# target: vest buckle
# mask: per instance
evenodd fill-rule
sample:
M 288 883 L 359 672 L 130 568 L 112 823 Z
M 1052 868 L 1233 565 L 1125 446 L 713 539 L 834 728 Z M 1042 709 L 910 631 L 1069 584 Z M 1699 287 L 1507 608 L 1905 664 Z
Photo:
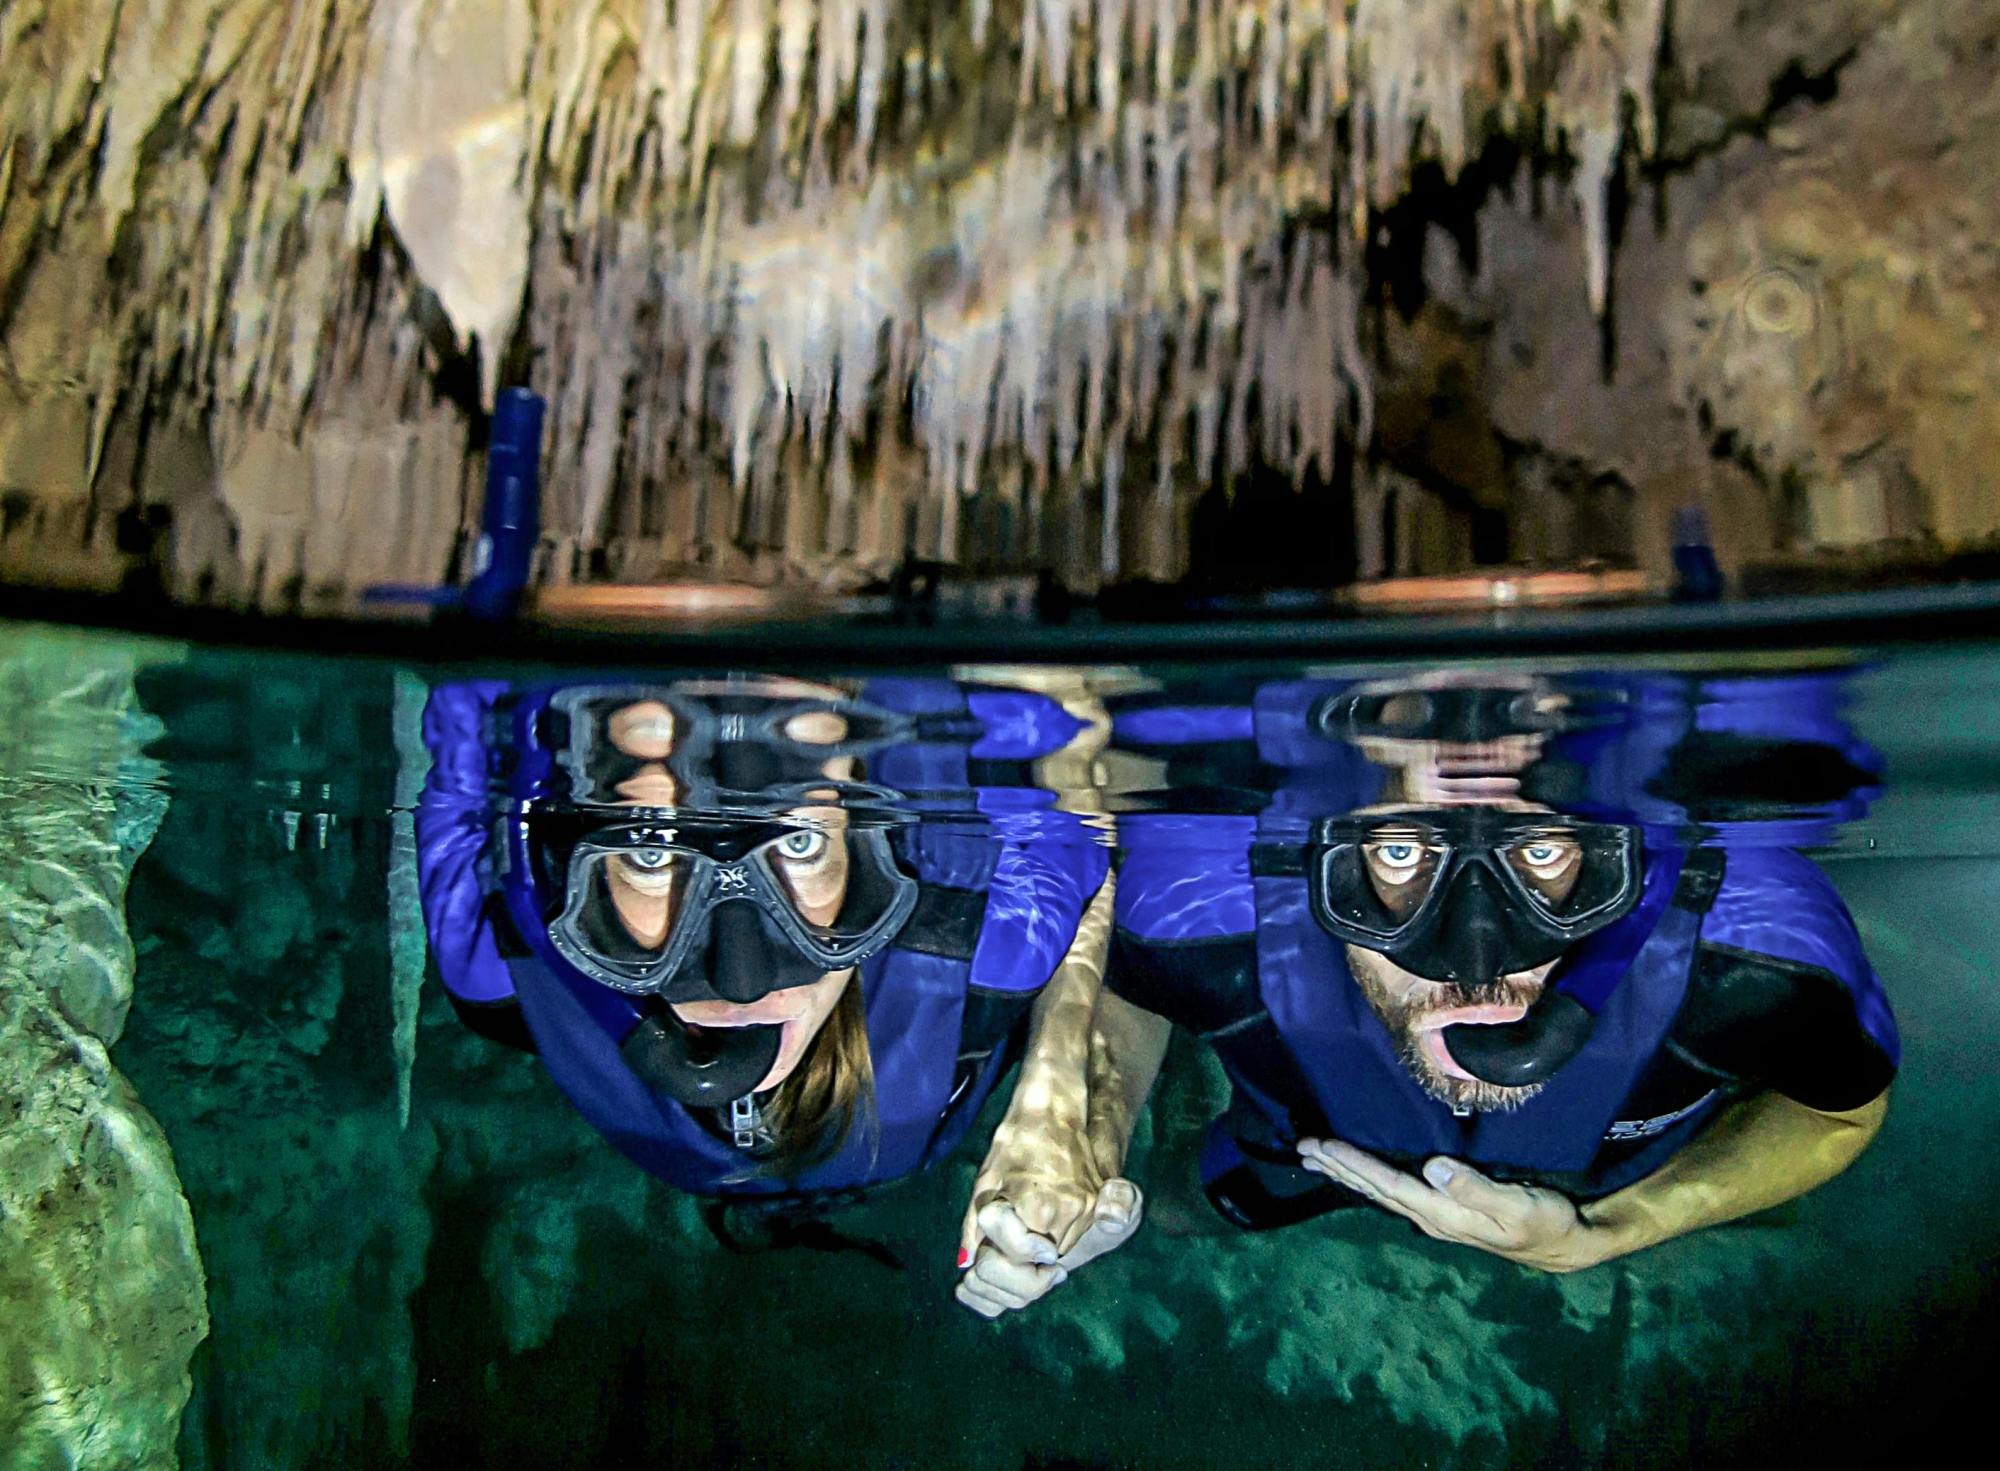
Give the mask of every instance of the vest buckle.
M 735 1147 L 747 1151 L 770 1138 L 754 1095 L 746 1095 L 732 1101 L 729 1106 L 729 1126 Z

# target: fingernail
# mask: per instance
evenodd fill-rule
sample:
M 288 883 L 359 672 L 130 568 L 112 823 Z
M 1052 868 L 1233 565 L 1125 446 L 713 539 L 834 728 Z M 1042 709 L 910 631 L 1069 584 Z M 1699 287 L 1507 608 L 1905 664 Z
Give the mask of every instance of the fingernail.
M 1055 1285 L 1060 1285 L 1066 1281 L 1068 1274 L 1066 1269 L 1058 1267 L 1052 1275 L 1052 1283 Z
M 1423 1173 L 1426 1180 L 1438 1189 L 1444 1189 L 1454 1177 L 1456 1172 L 1452 1163 L 1444 1159 L 1432 1159 L 1423 1166 Z
M 960 1247 L 957 1256 L 957 1269 L 964 1270 L 971 1262 L 971 1253 L 966 1248 Z

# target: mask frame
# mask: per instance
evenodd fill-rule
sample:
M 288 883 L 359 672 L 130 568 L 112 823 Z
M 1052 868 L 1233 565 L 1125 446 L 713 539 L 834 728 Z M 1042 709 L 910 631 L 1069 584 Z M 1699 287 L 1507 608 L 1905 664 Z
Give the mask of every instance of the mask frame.
M 890 945 L 916 907 L 919 885 L 896 862 L 889 828 L 874 823 L 835 830 L 773 819 L 725 820 L 626 810 L 613 821 L 596 820 L 546 866 L 563 874 L 564 904 L 547 922 L 547 936 L 562 957 L 590 979 L 627 994 L 660 996 L 670 1002 L 718 999 L 691 963 L 705 951 L 719 912 L 734 904 L 754 910 L 759 933 L 787 947 L 799 963 L 774 966 L 769 990 L 785 989 L 858 964 Z M 639 854 L 661 854 L 684 865 L 677 877 L 678 895 L 658 947 L 631 938 L 616 914 L 603 876 L 610 861 Z M 839 911 L 827 925 L 814 924 L 799 914 L 778 863 L 781 845 L 811 834 L 848 846 L 849 878 Z
M 1540 678 L 1516 684 L 1446 684 L 1434 686 L 1372 682 L 1324 696 L 1312 709 L 1308 724 L 1323 738 L 1352 745 L 1368 739 L 1477 743 L 1512 737 L 1554 736 L 1613 722 L 1626 702 L 1624 692 L 1614 689 L 1572 688 Z M 1389 709 L 1396 700 L 1420 701 L 1420 707 L 1392 720 Z
M 909 739 L 912 727 L 907 717 L 850 698 L 761 695 L 749 684 L 739 692 L 687 693 L 677 684 L 605 684 L 569 686 L 550 697 L 544 718 L 551 722 L 543 739 L 569 783 L 568 800 L 583 804 L 616 805 L 627 801 L 615 788 L 631 773 L 619 774 L 617 766 L 663 765 L 681 787 L 680 806 L 718 806 L 718 792 L 763 797 L 776 786 L 830 780 L 822 773 L 827 762 L 850 757 L 859 759 Z M 637 757 L 618 750 L 609 736 L 610 719 L 622 708 L 650 700 L 665 705 L 673 715 L 675 734 L 672 750 L 662 758 Z M 824 743 L 804 742 L 784 734 L 785 727 L 798 717 L 820 714 L 839 716 L 848 728 L 839 740 Z M 753 784 L 730 781 L 728 753 L 739 748 L 761 754 L 766 778 Z
M 1642 887 L 1642 842 L 1640 829 L 1624 824 L 1576 821 L 1554 813 L 1471 808 L 1429 809 L 1324 819 L 1315 824 L 1305 863 L 1312 913 L 1323 930 L 1342 942 L 1385 955 L 1404 969 L 1431 980 L 1474 985 L 1535 968 L 1631 911 Z M 1384 841 L 1414 841 L 1436 855 L 1427 887 L 1408 914 L 1397 916 L 1378 895 L 1368 868 L 1364 847 Z M 1557 902 L 1536 890 L 1508 855 L 1540 836 L 1575 840 L 1582 870 L 1569 894 Z M 1401 837 L 1400 829 L 1415 829 L 1417 837 Z

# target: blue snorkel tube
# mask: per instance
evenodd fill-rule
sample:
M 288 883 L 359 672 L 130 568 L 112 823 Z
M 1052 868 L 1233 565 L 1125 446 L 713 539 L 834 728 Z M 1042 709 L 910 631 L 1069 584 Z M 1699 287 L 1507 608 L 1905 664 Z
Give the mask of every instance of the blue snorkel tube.
M 464 588 L 377 585 L 363 592 L 364 602 L 420 603 L 485 621 L 505 621 L 514 618 L 529 580 L 539 535 L 539 469 L 541 437 L 546 407 L 542 396 L 518 386 L 500 394 L 491 421 L 481 534 L 473 549 L 473 579 Z
M 464 591 L 460 605 L 469 616 L 484 619 L 513 618 L 529 579 L 539 534 L 539 460 L 545 401 L 526 388 L 513 388 L 501 393 L 492 420 L 481 536 L 474 550 L 474 578 Z

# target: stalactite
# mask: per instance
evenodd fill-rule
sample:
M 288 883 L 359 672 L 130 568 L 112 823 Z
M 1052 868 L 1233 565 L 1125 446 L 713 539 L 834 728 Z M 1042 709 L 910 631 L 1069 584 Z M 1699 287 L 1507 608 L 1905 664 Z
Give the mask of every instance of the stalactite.
M 1005 486 L 1032 523 L 1087 494 L 1115 536 L 1120 476 L 1192 455 L 1202 476 L 1270 460 L 1299 477 L 1329 472 L 1335 435 L 1366 436 L 1371 414 L 1351 249 L 1326 240 L 1270 254 L 1290 217 L 1384 206 L 1422 157 L 1457 171 L 1492 127 L 1537 115 L 1568 154 L 1590 245 L 1578 275 L 1601 311 L 1610 267 L 1604 197 L 1619 160 L 1626 97 L 1640 147 L 1653 145 L 1652 81 L 1665 0 L 985 0 L 917 22 L 913 0 L 580 0 L 194 0 L 0 0 L 0 77 L 0 120 L 0 299 L 30 304 L 81 290 L 100 324 L 37 369 L 90 395 L 90 474 L 122 395 L 184 404 L 183 423 L 211 411 L 222 496 L 269 591 L 293 578 L 348 580 L 343 558 L 376 572 L 399 554 L 360 557 L 341 537 L 386 509 L 320 483 L 359 461 L 324 436 L 372 434 L 377 477 L 432 506 L 393 513 L 418 538 L 413 575 L 437 575 L 465 513 L 463 469 L 429 490 L 408 478 L 464 430 L 434 387 L 440 336 L 419 322 L 433 300 L 490 397 L 512 352 L 551 400 L 550 524 L 556 544 L 584 552 L 645 525 L 658 567 L 820 579 L 842 558 L 897 558 L 896 508 L 915 483 L 947 501 Z M 125 242 L 116 278 L 82 263 L 111 238 Z M 1344 110 L 1353 149 L 1329 168 L 1327 153 Z M 259 485 L 285 462 L 313 489 Z M 926 521 L 949 552 L 956 511 Z
M 1554 117 L 1569 135 L 1576 159 L 1572 187 L 1584 223 L 1587 289 L 1593 314 L 1602 316 L 1609 295 L 1610 251 L 1607 193 L 1620 142 L 1620 103 L 1626 79 L 1618 32 L 1609 16 L 1590 14 L 1581 18 L 1581 39 L 1569 58 L 1557 96 Z
M 395 1065 L 399 1127 L 408 1128 L 427 949 L 420 886 L 414 811 L 432 760 L 423 740 L 422 718 L 427 689 L 418 677 L 399 669 L 395 679 L 393 737 L 398 760 L 391 824 L 388 900 L 391 958 L 392 1054 Z

